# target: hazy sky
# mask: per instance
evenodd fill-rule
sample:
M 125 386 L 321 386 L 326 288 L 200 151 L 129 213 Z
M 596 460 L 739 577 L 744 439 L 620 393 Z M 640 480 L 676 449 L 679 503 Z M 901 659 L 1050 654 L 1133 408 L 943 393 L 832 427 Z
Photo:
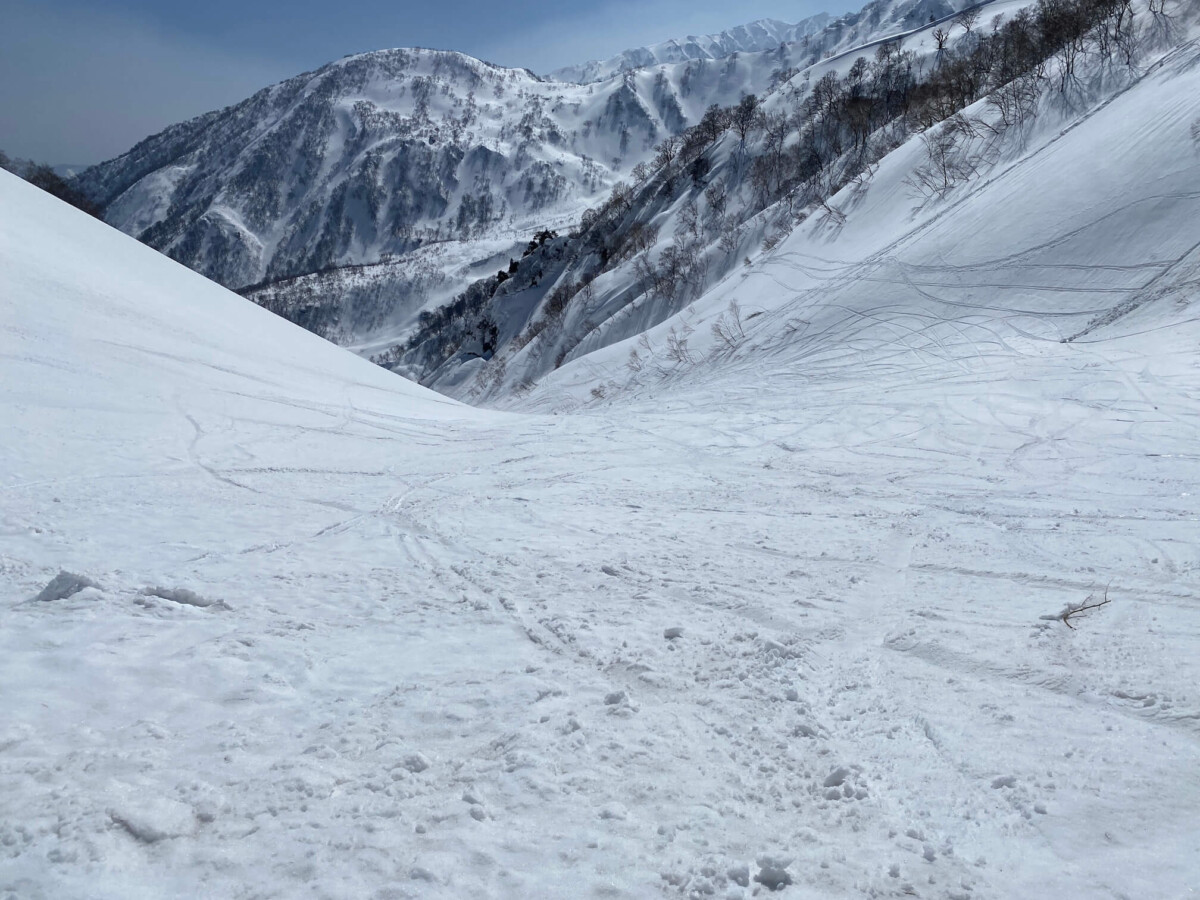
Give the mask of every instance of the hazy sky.
M 610 56 L 624 49 L 669 38 L 717 31 L 766 16 L 792 22 L 822 10 L 837 14 L 862 5 L 863 0 L 749 0 L 735 5 L 723 0 L 600 0 L 587 3 L 553 0 L 259 0 L 0 0 L 0 151 L 55 164 L 90 163 L 113 157 L 165 126 L 240 100 L 262 87 L 352 53 L 392 47 L 417 46 L 459 50 L 503 65 L 524 66 L 540 73 L 566 64 Z

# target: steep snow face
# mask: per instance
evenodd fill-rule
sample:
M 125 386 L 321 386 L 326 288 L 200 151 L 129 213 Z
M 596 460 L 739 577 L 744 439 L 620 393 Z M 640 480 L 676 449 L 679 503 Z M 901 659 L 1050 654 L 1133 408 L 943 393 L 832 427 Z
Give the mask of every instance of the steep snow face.
M 815 216 L 747 266 L 740 266 L 681 313 L 656 324 L 650 299 L 590 330 L 563 368 L 549 376 L 536 395 L 563 410 L 661 378 L 682 377 L 688 370 L 747 352 L 783 354 L 818 384 L 827 365 L 838 369 L 856 354 L 872 348 L 872 366 L 886 370 L 888 357 L 903 369 L 919 359 L 953 360 L 969 370 L 988 355 L 987 347 L 1006 348 L 1010 341 L 1087 344 L 1121 334 L 1162 333 L 1170 321 L 1192 319 L 1200 270 L 1200 246 L 1194 223 L 1200 215 L 1200 196 L 1190 186 L 1198 170 L 1194 123 L 1200 120 L 1200 45 L 1193 41 L 1148 66 L 1145 76 L 1080 118 L 1057 119 L 1049 112 L 1026 146 L 944 200 L 918 202 L 911 173 L 926 161 L 921 142 L 911 142 L 884 159 L 867 187 L 854 186 L 835 196 L 830 205 L 847 210 L 840 224 Z M 645 315 L 655 327 L 639 340 L 614 341 L 635 314 Z M 671 353 L 672 338 L 685 337 L 686 359 Z
M 529 406 L 594 403 L 578 415 L 498 414 L 469 409 L 410 385 L 273 317 L 0 172 L 0 686 L 0 888 L 20 898 L 230 897 L 754 897 L 783 886 L 782 897 L 1184 897 L 1200 880 L 1200 612 L 1197 502 L 1200 383 L 1195 277 L 1073 344 L 1055 341 L 1097 305 L 1082 282 L 1161 285 L 1190 266 L 1178 236 L 1118 249 L 1197 200 L 1187 133 L 1197 94 L 1195 51 L 1165 60 L 1143 83 L 1018 166 L 1037 181 L 1004 180 L 910 229 L 905 210 L 846 225 L 848 247 L 875 252 L 865 267 L 823 236 L 802 230 L 694 314 L 698 327 L 731 298 L 744 304 L 744 342 L 715 354 L 693 334 L 696 366 L 651 359 L 626 393 L 612 388 L 627 347 L 566 363 Z M 1158 190 L 1122 207 L 1120 176 L 1142 141 L 1177 151 L 1137 185 Z M 1104 179 L 1089 181 L 1076 153 L 1113 126 L 1124 138 Z M 1077 189 L 1097 199 L 1072 232 L 1050 213 Z M 902 183 L 881 167 L 871 204 Z M 1019 189 L 1050 192 L 1042 207 L 1023 206 Z M 1091 595 L 1094 610 L 1062 620 Z
M 665 63 L 669 64 L 701 59 L 713 60 L 744 52 L 759 52 L 774 49 L 783 44 L 800 41 L 816 34 L 827 25 L 831 17 L 822 13 L 791 24 L 772 19 L 763 19 L 719 33 L 668 40 L 655 44 L 628 50 L 606 60 L 596 60 L 555 70 L 547 75 L 553 80 L 583 83 L 603 81 L 626 71 Z
M 324 402 L 366 404 L 371 408 L 404 409 L 415 418 L 453 419 L 480 415 L 449 399 L 382 372 L 352 354 L 286 322 L 109 227 L 79 215 L 8 173 L 0 173 L 0 196 L 6 213 L 0 223 L 0 259 L 5 274 L 2 293 L 5 424 L 4 471 L 10 474 L 32 466 L 87 471 L 89 453 L 53 455 L 37 435 L 98 441 L 93 457 L 108 461 L 129 456 L 127 472 L 136 472 L 142 459 L 134 448 L 144 440 L 150 456 L 188 434 L 177 430 L 182 413 L 175 402 L 186 385 L 192 412 L 220 410 L 232 413 L 241 401 L 270 404 L 273 390 L 283 406 L 309 396 L 314 419 Z M 85 382 L 92 397 L 87 403 L 73 398 Z M 123 433 L 127 414 L 145 425 Z M 155 434 L 165 421 L 171 433 Z M 34 405 L 17 414 L 27 400 Z

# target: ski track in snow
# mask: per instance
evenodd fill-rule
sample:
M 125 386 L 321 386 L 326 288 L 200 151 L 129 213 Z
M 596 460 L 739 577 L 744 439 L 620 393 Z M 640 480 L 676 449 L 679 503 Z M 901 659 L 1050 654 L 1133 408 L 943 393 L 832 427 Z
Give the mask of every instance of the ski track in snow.
M 726 874 L 765 853 L 791 857 L 796 894 L 967 897 L 1145 894 L 1147 884 L 1182 892 L 1193 878 L 1199 716 L 1194 528 L 1196 371 L 1154 385 L 1159 414 L 1143 398 L 1138 357 L 1096 374 L 1096 352 L 1033 344 L 965 373 L 949 361 L 890 378 L 864 376 L 852 358 L 818 388 L 777 368 L 766 391 L 749 363 L 628 410 L 446 427 L 433 447 L 407 445 L 386 422 L 359 412 L 262 400 L 260 415 L 219 417 L 178 397 L 182 469 L 109 485 L 48 483 L 6 491 L 6 520 L 25 530 L 3 571 L 10 588 L 1 674 L 19 713 L 0 736 L 0 883 L 19 896 L 119 896 L 139 884 L 161 894 L 381 896 L 550 896 L 743 890 Z M 53 604 L 32 604 L 47 559 L 82 556 L 102 587 Z M 136 594 L 132 585 L 157 578 L 223 598 L 231 608 L 211 612 Z M 1038 618 L 1107 585 L 1114 603 L 1071 630 Z M 1048 404 L 1037 385 L 1054 384 L 1063 399 Z M 105 536 L 109 519 L 124 522 L 119 539 Z M 187 519 L 224 508 L 228 520 Z

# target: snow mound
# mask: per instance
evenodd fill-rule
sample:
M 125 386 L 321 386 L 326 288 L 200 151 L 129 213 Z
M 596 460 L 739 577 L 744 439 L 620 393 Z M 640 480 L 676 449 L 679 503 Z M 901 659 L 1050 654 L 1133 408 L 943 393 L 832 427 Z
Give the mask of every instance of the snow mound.
M 196 826 L 196 817 L 193 809 L 187 804 L 165 798 L 147 798 L 130 796 L 108 810 L 109 816 L 114 823 L 122 827 L 134 838 L 144 843 L 151 844 L 167 839 L 180 837 L 192 833 Z
M 206 598 L 191 590 L 183 588 L 148 587 L 142 590 L 143 595 L 156 597 L 184 605 L 205 609 L 211 608 L 227 610 L 231 609 L 225 601 Z

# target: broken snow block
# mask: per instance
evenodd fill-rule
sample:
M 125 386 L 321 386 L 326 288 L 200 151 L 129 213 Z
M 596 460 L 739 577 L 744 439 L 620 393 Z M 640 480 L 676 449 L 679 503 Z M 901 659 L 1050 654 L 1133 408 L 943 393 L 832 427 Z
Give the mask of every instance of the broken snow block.
M 37 601 L 47 602 L 65 599 L 89 587 L 99 587 L 95 582 L 84 576 L 63 570 L 48 583 L 36 597 Z
M 778 891 L 793 883 L 792 877 L 786 870 L 792 861 L 789 857 L 759 856 L 756 861 L 760 869 L 759 873 L 755 876 L 754 881 L 762 885 L 771 891 Z

